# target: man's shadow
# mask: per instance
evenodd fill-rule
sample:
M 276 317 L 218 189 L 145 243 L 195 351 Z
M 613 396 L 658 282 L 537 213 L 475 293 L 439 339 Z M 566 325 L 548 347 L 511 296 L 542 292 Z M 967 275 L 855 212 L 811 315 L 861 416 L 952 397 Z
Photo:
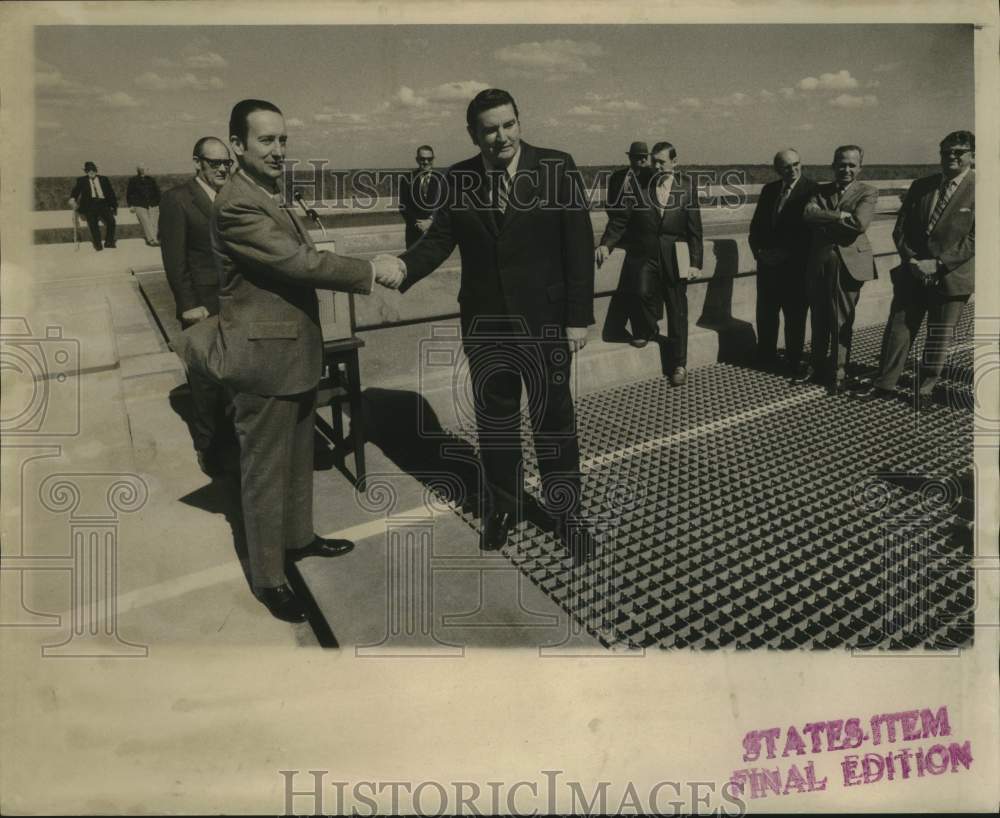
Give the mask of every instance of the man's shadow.
M 378 447 L 399 470 L 414 477 L 428 490 L 439 491 L 446 486 L 449 499 L 461 498 L 459 505 L 463 513 L 481 519 L 485 497 L 485 486 L 477 449 L 470 441 L 445 428 L 431 405 L 423 396 L 416 392 L 370 387 L 363 392 L 367 441 Z M 524 518 L 545 531 L 552 527 L 552 521 L 534 497 L 526 495 L 522 498 L 522 513 Z
M 746 366 L 751 365 L 755 356 L 757 341 L 753 325 L 749 322 L 735 318 L 732 313 L 732 305 L 735 282 L 739 269 L 739 247 L 736 239 L 715 239 L 712 244 L 716 260 L 714 273 L 707 283 L 707 289 L 701 315 L 694 324 L 712 330 L 718 334 L 718 344 L 719 348 L 717 362 Z

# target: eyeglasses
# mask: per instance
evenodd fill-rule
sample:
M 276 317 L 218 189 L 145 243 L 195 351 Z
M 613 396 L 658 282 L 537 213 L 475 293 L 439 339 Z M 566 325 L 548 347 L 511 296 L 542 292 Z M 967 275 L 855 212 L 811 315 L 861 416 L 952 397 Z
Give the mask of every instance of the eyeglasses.
M 962 156 L 967 153 L 971 152 L 972 149 L 968 147 L 958 147 L 960 148 L 946 149 L 941 149 L 939 154 L 943 157 L 953 157 L 957 158 Z
M 211 159 L 203 157 L 198 157 L 199 161 L 206 163 L 213 169 L 225 168 L 228 171 L 234 163 L 234 160 L 230 159 Z
M 431 163 L 434 161 L 434 157 L 420 157 L 416 160 L 421 164 L 427 163 Z

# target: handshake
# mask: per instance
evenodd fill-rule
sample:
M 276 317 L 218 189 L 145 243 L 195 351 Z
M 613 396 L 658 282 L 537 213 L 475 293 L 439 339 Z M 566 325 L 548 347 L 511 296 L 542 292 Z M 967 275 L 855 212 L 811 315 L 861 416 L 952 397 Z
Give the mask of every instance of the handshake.
M 406 264 L 397 257 L 386 254 L 378 254 L 371 261 L 373 268 L 376 282 L 385 287 L 395 290 L 401 286 L 406 277 Z

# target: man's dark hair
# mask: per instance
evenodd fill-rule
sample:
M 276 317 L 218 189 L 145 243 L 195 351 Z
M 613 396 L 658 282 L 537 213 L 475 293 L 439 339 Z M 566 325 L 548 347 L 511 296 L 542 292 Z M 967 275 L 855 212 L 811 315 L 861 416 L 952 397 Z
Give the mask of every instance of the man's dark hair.
M 239 102 L 233 107 L 229 122 L 229 134 L 231 139 L 234 135 L 245 146 L 248 133 L 248 116 L 257 111 L 270 111 L 282 115 L 281 110 L 271 102 L 257 99 L 246 99 Z
M 669 150 L 669 158 L 672 160 L 676 158 L 677 152 L 674 146 L 669 141 L 661 141 L 654 144 L 650 152 L 650 156 L 660 153 L 665 150 Z
M 98 169 L 96 165 L 93 161 L 86 161 L 83 166 L 85 172 L 92 170 L 96 172 Z
M 421 151 L 430 151 L 433 155 L 434 151 L 433 147 L 425 144 L 420 146 L 416 150 L 416 155 L 419 155 Z
M 512 106 L 516 117 L 520 117 L 515 100 L 508 91 L 491 88 L 480 92 L 472 99 L 467 108 L 466 118 L 468 130 L 475 132 L 478 115 L 483 112 L 508 104 Z
M 854 144 L 840 145 L 835 149 L 834 156 L 834 162 L 837 156 L 852 151 L 856 151 L 859 155 L 859 163 L 863 165 L 864 157 L 864 151 L 861 146 Z
M 972 132 L 965 130 L 959 130 L 949 133 L 940 143 L 938 148 L 943 149 L 955 145 L 968 145 L 974 154 L 975 150 L 975 137 Z
M 200 159 L 202 158 L 202 152 L 206 144 L 212 141 L 218 142 L 228 149 L 228 147 L 224 141 L 214 136 L 203 136 L 197 140 L 192 150 L 192 154 L 193 158 Z

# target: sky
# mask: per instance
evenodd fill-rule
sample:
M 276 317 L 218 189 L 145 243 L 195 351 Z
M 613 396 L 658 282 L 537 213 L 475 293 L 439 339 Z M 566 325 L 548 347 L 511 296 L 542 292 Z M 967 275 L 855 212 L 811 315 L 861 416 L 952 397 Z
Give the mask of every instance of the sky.
M 231 105 L 245 97 L 268 98 L 284 111 L 289 133 L 289 158 L 325 160 L 334 168 L 412 166 L 416 145 L 434 145 L 440 168 L 476 152 L 465 131 L 464 108 L 475 93 L 486 87 L 506 88 L 518 102 L 525 141 L 570 152 L 579 164 L 624 164 L 627 145 L 636 139 L 673 142 L 682 164 L 768 163 L 778 148 L 796 146 L 806 164 L 827 164 L 836 144 L 861 143 L 868 163 L 936 163 L 937 142 L 950 130 L 974 129 L 973 33 L 970 25 L 641 25 L 205 26 L 40 26 L 35 29 L 36 175 L 79 175 L 84 160 L 96 161 L 102 173 L 127 174 L 141 161 L 155 174 L 189 171 L 192 144 L 202 135 L 225 135 Z

